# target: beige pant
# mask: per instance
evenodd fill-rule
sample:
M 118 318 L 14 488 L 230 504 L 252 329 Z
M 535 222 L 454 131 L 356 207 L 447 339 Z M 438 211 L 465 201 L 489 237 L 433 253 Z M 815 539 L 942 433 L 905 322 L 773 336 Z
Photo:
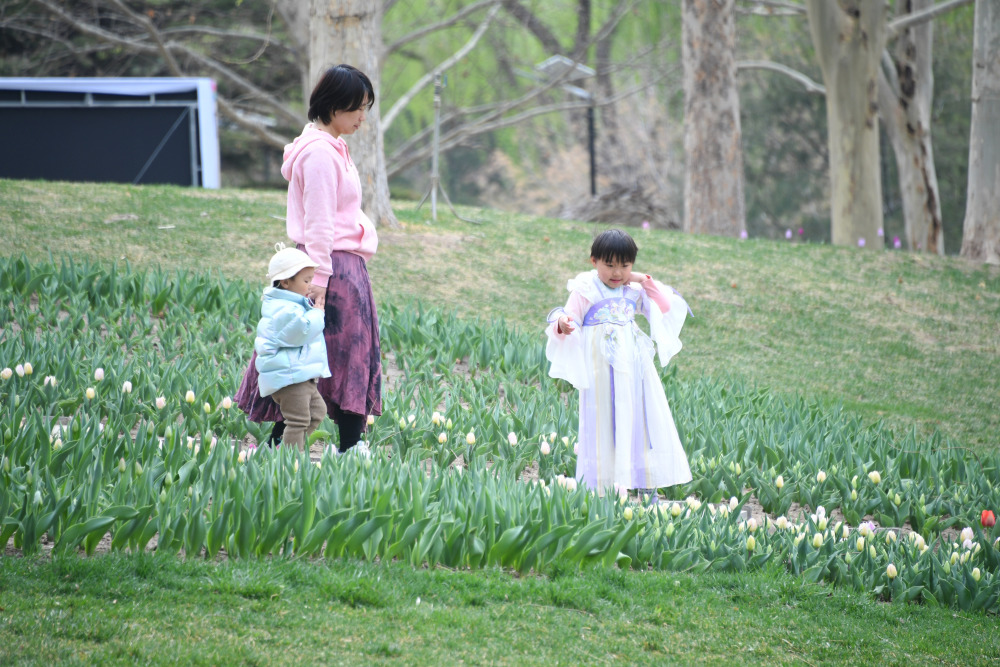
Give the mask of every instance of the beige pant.
M 284 418 L 285 428 L 282 440 L 284 444 L 294 445 L 300 449 L 304 450 L 305 436 L 315 431 L 327 413 L 327 406 L 317 388 L 317 379 L 307 381 L 287 386 L 275 392 L 272 397 L 279 406 Z

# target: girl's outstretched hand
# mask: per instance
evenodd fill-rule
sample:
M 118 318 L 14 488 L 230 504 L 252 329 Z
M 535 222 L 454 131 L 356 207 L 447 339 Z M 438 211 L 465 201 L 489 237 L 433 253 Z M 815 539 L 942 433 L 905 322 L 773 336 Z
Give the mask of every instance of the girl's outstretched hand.
M 558 319 L 557 324 L 557 332 L 561 334 L 568 334 L 575 330 L 572 324 L 572 320 L 568 316 L 564 315 Z
M 308 288 L 307 295 L 314 303 L 315 307 L 321 309 L 325 307 L 325 303 L 326 289 L 321 286 L 310 284 Z

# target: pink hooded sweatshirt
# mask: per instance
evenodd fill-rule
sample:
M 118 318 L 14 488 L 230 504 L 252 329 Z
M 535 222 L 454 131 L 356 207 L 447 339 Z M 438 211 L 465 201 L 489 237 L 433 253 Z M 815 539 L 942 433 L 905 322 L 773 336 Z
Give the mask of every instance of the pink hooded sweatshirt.
M 349 154 L 346 142 L 341 138 L 337 138 L 309 123 L 292 143 L 285 146 L 281 174 L 289 181 L 286 220 L 288 238 L 305 247 L 305 251 L 318 265 L 312 283 L 326 288 L 332 273 L 331 251 L 345 251 L 360 255 L 366 262 L 376 253 L 378 242 L 377 234 L 373 224 L 361 209 L 362 192 L 358 171 Z

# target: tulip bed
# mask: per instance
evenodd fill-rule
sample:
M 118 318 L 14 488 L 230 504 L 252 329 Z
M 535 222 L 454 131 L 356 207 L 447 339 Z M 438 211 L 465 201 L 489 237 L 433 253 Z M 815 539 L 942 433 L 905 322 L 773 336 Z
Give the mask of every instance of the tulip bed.
M 722 380 L 682 381 L 666 370 L 663 379 L 695 476 L 691 484 L 664 490 L 673 500 L 650 509 L 613 493 L 602 496 L 574 483 L 576 396 L 566 384 L 548 378 L 541 336 L 518 333 L 501 322 L 462 322 L 438 310 L 384 304 L 380 310 L 383 348 L 400 368 L 368 433 L 373 456 L 337 455 L 326 446 L 318 457 L 285 449 L 247 448 L 245 443 L 266 439 L 266 428 L 249 422 L 230 402 L 248 358 L 259 306 L 257 289 L 217 277 L 72 263 L 32 264 L 21 258 L 3 258 L 0 269 L 0 542 L 30 554 L 49 547 L 58 553 L 96 551 L 102 541 L 112 550 L 147 550 L 196 556 L 397 559 L 415 566 L 496 567 L 543 573 L 596 565 L 640 569 L 744 571 L 777 561 L 797 576 L 871 592 L 881 598 L 997 612 L 1000 578 L 997 533 L 983 510 L 998 507 L 1000 456 L 975 456 L 951 443 L 896 434 L 825 406 Z M 744 522 L 739 511 L 753 496 L 771 518 Z M 331 439 L 330 428 L 313 434 L 314 443 Z

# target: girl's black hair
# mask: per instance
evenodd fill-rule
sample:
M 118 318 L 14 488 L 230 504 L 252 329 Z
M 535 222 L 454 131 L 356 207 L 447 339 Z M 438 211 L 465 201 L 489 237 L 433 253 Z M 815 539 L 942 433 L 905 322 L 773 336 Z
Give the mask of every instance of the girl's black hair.
M 627 233 L 619 229 L 611 229 L 601 233 L 594 239 L 591 249 L 591 257 L 595 259 L 610 263 L 616 261 L 620 261 L 624 263 L 634 263 L 638 250 L 636 243 Z
M 364 73 L 350 65 L 340 64 L 326 70 L 313 90 L 310 97 L 308 115 L 310 121 L 321 120 L 325 125 L 330 122 L 332 114 L 338 111 L 356 111 L 366 104 L 368 110 L 374 105 L 375 97 L 372 83 Z

